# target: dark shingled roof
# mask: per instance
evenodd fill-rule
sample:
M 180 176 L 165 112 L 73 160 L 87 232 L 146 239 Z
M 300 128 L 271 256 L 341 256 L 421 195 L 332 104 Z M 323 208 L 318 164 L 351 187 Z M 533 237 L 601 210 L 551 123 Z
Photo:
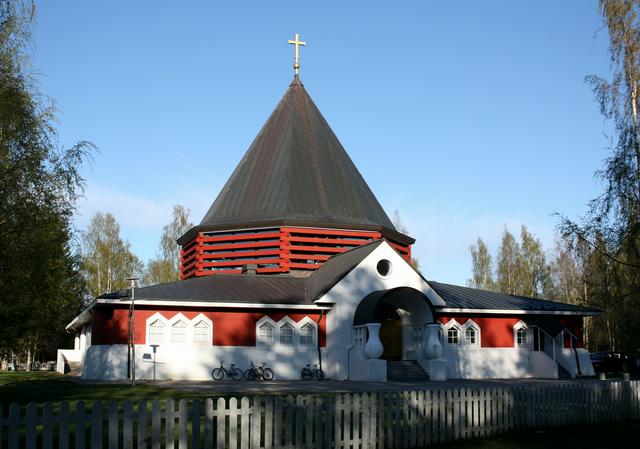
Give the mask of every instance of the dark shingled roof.
M 145 300 L 208 302 L 235 303 L 240 304 L 257 303 L 267 305 L 272 304 L 305 305 L 313 306 L 315 301 L 328 291 L 380 245 L 385 240 L 378 240 L 334 256 L 307 277 L 297 277 L 285 275 L 219 274 L 188 279 L 180 281 L 143 287 L 136 289 L 136 299 Z M 515 310 L 542 312 L 562 312 L 584 314 L 599 314 L 600 310 L 557 302 L 482 290 L 430 281 L 426 281 L 446 303 L 445 308 L 484 310 Z M 127 297 L 127 290 L 101 295 L 100 299 L 121 299 Z M 386 290 L 375 294 L 387 294 Z
M 341 144 L 297 77 L 296 77 L 211 206 L 199 225 L 179 239 L 180 244 L 186 243 L 197 231 L 289 225 L 382 231 L 395 240 L 409 244 L 415 240 L 398 232 Z
M 219 274 L 188 279 L 180 281 L 137 288 L 135 292 L 135 300 L 153 300 L 205 302 L 253 303 L 270 304 L 293 304 L 310 305 L 338 282 L 384 241 L 378 240 L 335 256 L 330 259 L 308 277 L 304 278 L 283 275 Z M 100 299 L 120 299 L 127 296 L 126 290 L 102 295 Z
M 503 310 L 517 310 L 542 312 L 546 311 L 551 312 L 570 312 L 599 314 L 600 310 L 570 304 L 521 296 L 511 295 L 503 293 L 495 292 L 441 283 L 433 281 L 428 281 L 429 284 L 446 303 L 445 308 L 470 309 Z

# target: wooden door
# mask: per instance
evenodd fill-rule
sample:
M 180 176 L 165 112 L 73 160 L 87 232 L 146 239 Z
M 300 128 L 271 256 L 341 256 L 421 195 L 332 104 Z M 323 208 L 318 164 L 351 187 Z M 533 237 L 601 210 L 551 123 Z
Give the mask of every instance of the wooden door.
M 381 359 L 392 360 L 402 360 L 402 320 L 389 320 L 383 322 L 380 332 L 380 336 L 384 349 Z

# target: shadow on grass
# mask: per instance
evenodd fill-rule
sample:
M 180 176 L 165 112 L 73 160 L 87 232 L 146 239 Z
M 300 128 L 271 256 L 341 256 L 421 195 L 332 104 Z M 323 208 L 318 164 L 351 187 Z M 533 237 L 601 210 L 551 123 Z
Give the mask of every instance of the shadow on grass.
M 629 447 L 635 447 L 640 430 L 640 421 L 631 421 L 629 422 L 582 425 L 503 435 L 497 437 L 482 439 L 461 440 L 444 444 L 432 445 L 428 448 L 435 449 L 494 449 L 549 449 L 553 448 L 574 449 L 617 449 Z
M 79 400 L 90 401 L 98 400 L 103 401 L 115 400 L 120 401 L 126 400 L 135 401 L 142 400 L 185 399 L 218 396 L 214 393 L 189 392 L 157 386 L 150 383 L 140 383 L 133 387 L 127 384 L 84 383 L 56 373 L 46 372 L 0 372 L 0 404 L 6 406 L 12 403 L 26 404 L 30 402 L 36 403 L 65 401 L 74 402 Z

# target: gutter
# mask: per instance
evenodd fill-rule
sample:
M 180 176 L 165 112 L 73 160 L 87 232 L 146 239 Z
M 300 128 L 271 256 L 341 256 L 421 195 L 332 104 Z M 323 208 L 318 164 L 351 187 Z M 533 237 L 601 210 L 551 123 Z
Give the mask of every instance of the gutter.
M 551 315 L 582 316 L 596 316 L 601 314 L 601 311 L 590 310 L 576 311 L 561 311 L 533 310 L 511 309 L 483 309 L 461 308 L 454 308 L 444 307 L 442 308 L 436 308 L 436 313 L 459 313 L 482 314 L 516 315 Z

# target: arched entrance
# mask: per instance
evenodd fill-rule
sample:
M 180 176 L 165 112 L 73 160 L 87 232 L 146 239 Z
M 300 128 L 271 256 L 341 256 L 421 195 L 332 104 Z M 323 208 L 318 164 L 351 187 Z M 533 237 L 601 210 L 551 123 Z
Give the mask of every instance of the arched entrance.
M 372 323 L 380 323 L 380 340 L 384 349 L 381 358 L 387 360 L 417 360 L 423 350 L 425 337 L 425 325 L 434 322 L 432 306 L 427 297 L 421 292 L 415 289 L 407 287 L 401 287 L 393 289 L 377 291 L 365 296 L 356 309 L 353 326 L 357 328 Z

